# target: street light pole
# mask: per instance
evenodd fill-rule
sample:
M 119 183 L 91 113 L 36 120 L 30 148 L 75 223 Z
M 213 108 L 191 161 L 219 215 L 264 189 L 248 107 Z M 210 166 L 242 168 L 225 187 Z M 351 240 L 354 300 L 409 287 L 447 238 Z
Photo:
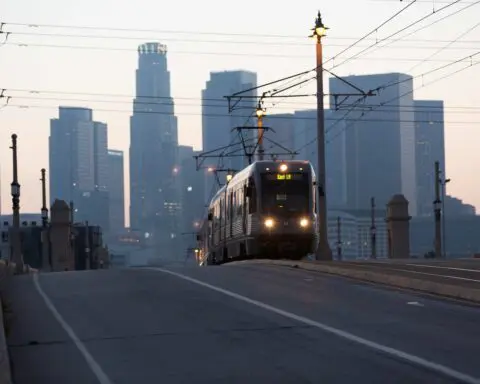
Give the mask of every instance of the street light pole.
M 443 257 L 446 258 L 447 257 L 446 246 L 446 235 L 445 214 L 445 208 L 446 188 L 446 184 L 450 182 L 451 179 L 446 179 L 440 181 L 442 188 L 442 239 L 443 253 Z
M 323 65 L 322 38 L 326 33 L 327 27 L 325 27 L 322 21 L 320 12 L 319 10 L 312 36 L 316 39 L 316 68 L 317 90 L 317 139 L 318 161 L 317 179 L 318 187 L 318 209 L 319 231 L 319 244 L 316 253 L 316 260 L 332 260 L 332 252 L 329 245 L 328 238 L 327 208 L 326 189 L 325 143 L 324 109 L 323 74 Z
M 42 226 L 44 228 L 43 233 L 43 238 L 46 245 L 42 249 L 44 253 L 47 248 L 46 254 L 42 255 L 43 259 L 48 258 L 48 265 L 52 271 L 51 251 L 50 234 L 50 229 L 47 229 L 48 225 L 48 210 L 46 202 L 46 170 L 42 167 L 41 172 L 42 194 L 42 206 L 41 210 Z
M 264 160 L 264 156 L 263 137 L 264 133 L 263 124 L 263 119 L 265 112 L 263 108 L 262 109 L 261 101 L 259 101 L 256 111 L 257 120 L 258 138 L 258 160 L 260 161 Z
M 46 171 L 43 167 L 43 169 L 41 169 L 41 179 L 40 179 L 42 183 L 42 206 L 41 210 L 42 224 L 43 228 L 46 228 L 48 223 L 48 209 L 46 203 L 46 178 L 45 173 L 46 175 Z
M 13 219 L 13 234 L 12 245 L 13 251 L 12 258 L 16 265 L 16 273 L 23 273 L 23 260 L 21 248 L 20 227 L 20 185 L 18 181 L 18 173 L 17 150 L 17 135 L 13 133 L 11 137 L 12 141 L 12 146 L 11 146 L 13 157 L 13 180 L 11 184 L 11 188 Z
M 442 255 L 442 251 L 441 214 L 440 188 L 439 188 L 441 184 L 439 163 L 437 160 L 435 163 L 435 197 L 434 204 L 435 226 L 435 258 L 440 258 Z

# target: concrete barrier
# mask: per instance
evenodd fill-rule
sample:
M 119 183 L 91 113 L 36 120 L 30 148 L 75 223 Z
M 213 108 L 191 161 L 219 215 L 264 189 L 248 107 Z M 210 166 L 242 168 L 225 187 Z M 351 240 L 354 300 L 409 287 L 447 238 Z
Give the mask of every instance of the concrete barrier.
M 390 286 L 422 292 L 441 296 L 453 299 L 471 302 L 476 304 L 480 304 L 480 289 L 442 283 L 411 277 L 382 273 L 381 270 L 363 270 L 341 265 L 342 262 L 319 262 L 299 261 L 277 260 L 255 260 L 254 263 L 269 264 L 296 267 L 307 270 L 326 273 L 339 276 L 347 277 L 369 282 L 378 283 Z

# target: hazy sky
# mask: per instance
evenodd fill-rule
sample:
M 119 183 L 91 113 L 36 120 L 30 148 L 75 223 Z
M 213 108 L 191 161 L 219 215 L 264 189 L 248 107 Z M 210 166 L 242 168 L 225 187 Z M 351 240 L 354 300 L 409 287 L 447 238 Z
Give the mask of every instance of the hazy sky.
M 129 124 L 137 61 L 136 46 L 144 41 L 159 41 L 168 45 L 168 63 L 179 122 L 179 143 L 200 147 L 201 137 L 200 97 L 211 70 L 246 69 L 258 72 L 259 83 L 263 83 L 314 67 L 314 46 L 307 36 L 320 6 L 325 24 L 331 28 L 325 42 L 325 56 L 331 57 L 371 30 L 406 5 L 407 1 L 385 0 L 355 0 L 282 2 L 270 0 L 217 1 L 99 0 L 0 0 L 0 21 L 6 23 L 2 31 L 13 31 L 4 45 L 0 46 L 0 89 L 7 89 L 3 95 L 12 96 L 7 107 L 0 109 L 0 149 L 2 212 L 10 212 L 11 153 L 9 149 L 11 133 L 19 135 L 19 171 L 22 188 L 21 207 L 23 212 L 39 212 L 41 205 L 40 169 L 48 166 L 49 119 L 57 116 L 58 104 L 94 108 L 94 119 L 108 123 L 110 148 L 125 150 L 126 194 L 128 198 L 128 166 Z M 445 99 L 447 174 L 451 178 L 448 192 L 480 208 L 480 113 L 480 64 L 464 70 L 453 76 L 429 85 L 432 81 L 480 61 L 479 54 L 471 59 L 415 79 L 415 99 Z M 480 51 L 479 4 L 404 38 L 408 33 L 474 3 L 470 0 L 463 0 L 396 36 L 400 40 L 332 69 L 338 75 L 361 74 L 395 71 L 404 72 L 419 64 L 409 73 L 417 75 Z M 454 0 L 418 0 L 406 12 L 333 62 L 337 64 L 366 47 Z M 273 113 L 314 107 L 313 99 L 290 99 L 267 111 Z M 28 24 L 40 24 L 110 28 L 105 30 L 29 27 Z M 30 90 L 68 92 L 74 94 L 31 93 Z M 312 84 L 299 93 L 315 92 Z M 1 34 L 0 43 L 4 42 L 6 34 Z M 92 97 L 93 93 L 111 95 Z

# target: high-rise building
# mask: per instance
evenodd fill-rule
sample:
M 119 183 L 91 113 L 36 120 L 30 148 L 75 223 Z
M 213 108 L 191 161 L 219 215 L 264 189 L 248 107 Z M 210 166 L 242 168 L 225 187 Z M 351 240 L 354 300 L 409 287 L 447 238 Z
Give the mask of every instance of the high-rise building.
M 364 103 L 359 103 L 352 109 L 353 97 L 342 106 L 343 114 L 351 110 L 346 119 L 345 133 L 347 206 L 351 209 L 368 209 L 371 197 L 375 197 L 379 207 L 384 207 L 394 194 L 402 193 L 408 199 L 410 215 L 416 216 L 417 207 L 414 116 L 413 107 L 413 81 L 411 76 L 399 73 L 380 74 L 344 77 L 345 80 L 366 91 L 380 87 L 380 91 L 374 96 L 367 98 Z M 342 80 L 330 78 L 330 94 L 339 94 L 352 93 L 352 88 Z M 333 95 L 329 105 L 334 105 Z
M 138 68 L 136 72 L 136 93 L 131 120 L 130 145 L 130 212 L 131 228 L 146 233 L 153 243 L 159 256 L 166 257 L 172 256 L 172 245 L 177 241 L 178 231 L 179 210 L 180 206 L 177 188 L 178 165 L 177 160 L 178 143 L 177 120 L 174 114 L 174 105 L 170 90 L 170 74 L 167 67 L 167 46 L 157 43 L 146 43 L 138 46 Z
M 99 122 L 94 122 L 94 165 L 95 163 L 94 172 L 94 178 L 95 190 L 103 191 L 107 191 L 108 174 L 109 170 L 108 165 L 108 143 L 107 124 Z
M 49 141 L 49 173 L 50 196 L 51 204 L 56 199 L 60 199 L 73 202 L 75 206 L 75 220 L 80 221 L 89 221 L 93 224 L 99 225 L 108 232 L 108 192 L 106 188 L 107 148 L 107 128 L 106 124 L 93 121 L 91 109 L 72 107 L 59 107 L 59 118 L 51 120 L 51 125 Z
M 107 188 L 109 192 L 109 208 L 110 234 L 120 234 L 125 228 L 125 208 L 124 185 L 124 156 L 123 151 L 108 149 L 108 171 Z
M 326 177 L 327 203 L 329 209 L 338 209 L 346 207 L 346 160 L 345 137 L 345 122 L 339 118 L 343 115 L 330 109 L 325 109 L 325 155 Z M 318 168 L 317 131 L 317 110 L 304 110 L 295 112 L 295 132 L 294 149 L 298 152 L 297 159 L 306 160 L 311 162 L 316 172 Z
M 264 131 L 264 148 L 265 154 L 264 158 L 267 159 L 275 158 L 280 160 L 285 159 L 292 159 L 292 155 L 287 154 L 290 152 L 294 152 L 295 148 L 295 129 L 297 124 L 297 120 L 292 112 L 291 114 L 271 114 L 264 117 L 264 126 L 270 129 Z
M 211 72 L 205 88 L 202 92 L 202 139 L 204 152 L 212 151 L 235 143 L 227 152 L 236 152 L 235 157 L 225 158 L 220 162 L 222 168 L 229 168 L 233 170 L 242 170 L 248 163 L 248 159 L 242 155 L 243 151 L 238 132 L 233 128 L 249 125 L 256 126 L 256 118 L 248 119 L 244 117 L 253 114 L 256 108 L 256 100 L 250 96 L 256 96 L 256 89 L 244 94 L 247 98 L 238 101 L 237 109 L 229 113 L 228 108 L 228 103 L 225 97 L 237 92 L 248 90 L 257 86 L 257 73 L 241 70 L 235 71 Z M 247 151 L 252 152 L 256 143 L 256 136 L 252 130 L 243 130 L 242 134 L 245 140 Z M 208 176 L 205 185 L 205 203 L 209 200 L 215 190 L 215 182 L 213 174 Z M 206 158 L 203 166 L 216 166 L 219 162 L 219 158 Z
M 442 178 L 445 178 L 445 150 L 444 127 L 444 105 L 442 100 L 414 100 L 415 122 L 416 163 L 417 191 L 417 197 L 418 215 L 425 216 L 433 215 L 433 202 L 435 198 L 435 175 L 434 164 L 438 160 L 442 174 Z

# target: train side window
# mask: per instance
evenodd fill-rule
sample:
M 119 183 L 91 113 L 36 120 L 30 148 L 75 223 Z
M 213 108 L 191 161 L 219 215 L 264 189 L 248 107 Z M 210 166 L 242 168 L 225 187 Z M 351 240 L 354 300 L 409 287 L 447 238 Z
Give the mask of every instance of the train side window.
M 256 212 L 257 208 L 257 194 L 255 184 L 253 179 L 250 179 L 249 182 L 247 189 L 247 195 L 249 199 L 249 213 L 251 214 Z
M 243 188 L 242 190 L 241 188 L 237 190 L 238 197 L 237 198 L 237 211 L 238 215 L 240 215 L 242 214 L 243 200 Z

